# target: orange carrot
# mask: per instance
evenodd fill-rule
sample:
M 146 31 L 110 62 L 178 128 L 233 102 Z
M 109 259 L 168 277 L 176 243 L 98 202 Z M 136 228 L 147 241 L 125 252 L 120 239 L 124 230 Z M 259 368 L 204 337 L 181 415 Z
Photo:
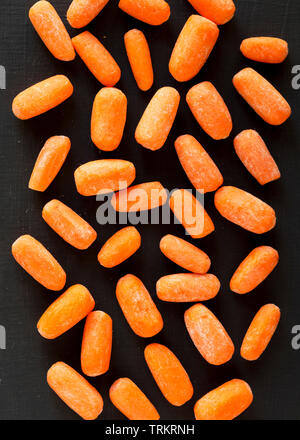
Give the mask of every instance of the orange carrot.
M 193 387 L 186 371 L 179 360 L 172 351 L 165 346 L 157 343 L 147 345 L 144 352 L 146 362 L 160 390 L 168 402 L 175 406 L 181 406 L 191 399 L 193 392 Z
M 38 241 L 30 235 L 22 235 L 12 244 L 12 253 L 15 259 L 26 272 L 30 275 L 38 282 L 48 289 L 50 290 L 57 291 L 61 290 L 64 286 L 66 281 L 66 273 L 57 261 L 47 249 Z
M 278 38 L 270 37 L 251 37 L 243 40 L 241 44 L 240 49 L 244 56 L 249 59 L 259 62 L 269 63 L 273 64 L 280 63 L 284 61 L 288 55 L 288 45 L 286 41 L 282 39 Z
M 251 251 L 249 255 L 244 259 L 235 272 L 230 281 L 230 289 L 234 292 L 241 294 L 244 294 L 249 292 L 256 288 L 261 282 L 263 282 L 274 269 L 278 263 L 279 257 L 278 252 L 270 246 L 260 246 Z
M 42 192 L 46 190 L 55 178 L 60 170 L 70 150 L 71 145 L 70 138 L 63 136 L 53 136 L 47 140 L 40 152 L 35 163 L 29 182 L 28 187 L 33 190 Z
M 134 212 L 154 209 L 165 204 L 167 200 L 167 195 L 166 191 L 160 182 L 148 182 L 133 186 L 114 194 L 112 198 L 111 203 L 115 210 L 121 212 Z
M 168 20 L 170 15 L 170 9 L 169 5 L 166 1 L 162 0 L 120 0 L 118 5 L 121 10 L 139 20 L 151 25 L 160 25 Z
M 225 24 L 233 18 L 236 9 L 233 0 L 188 0 L 190 3 L 199 14 L 214 22 L 219 25 Z
M 84 27 L 90 23 L 101 11 L 105 7 L 109 0 L 73 0 L 67 12 L 67 18 L 70 25 L 74 28 L 80 28 Z
M 221 323 L 211 311 L 202 304 L 197 304 L 186 310 L 184 317 L 186 326 L 190 336 L 195 346 L 207 362 L 213 365 L 220 365 L 226 363 L 232 358 L 234 351 L 234 344 Z

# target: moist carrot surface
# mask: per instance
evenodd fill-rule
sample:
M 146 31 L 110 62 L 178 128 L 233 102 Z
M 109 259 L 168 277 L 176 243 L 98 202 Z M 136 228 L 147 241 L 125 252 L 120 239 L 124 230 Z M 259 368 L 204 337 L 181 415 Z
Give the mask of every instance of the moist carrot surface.
M 160 390 L 168 402 L 175 406 L 182 406 L 189 400 L 190 400 L 193 394 L 193 387 L 186 371 L 179 360 L 172 351 L 165 346 L 157 343 L 147 345 L 144 352 L 146 362 Z
M 134 382 L 128 378 L 121 378 L 114 382 L 110 389 L 109 393 L 110 399 L 115 407 L 130 420 L 159 420 L 160 417 L 156 409 L 146 396 Z
M 53 136 L 47 140 L 40 152 L 35 163 L 29 182 L 28 187 L 33 190 L 42 192 L 46 190 L 55 178 L 60 170 L 71 148 L 71 143 L 69 138 L 64 136 Z
M 22 235 L 12 244 L 12 253 L 15 259 L 25 271 L 46 288 L 50 290 L 57 291 L 61 290 L 64 286 L 66 281 L 66 273 L 57 261 L 47 249 L 38 241 L 30 235 Z
M 218 190 L 215 195 L 215 205 L 220 214 L 228 220 L 238 225 L 247 230 L 257 234 L 261 234 L 273 229 L 276 223 L 276 216 L 273 208 L 261 200 L 249 193 L 238 188 L 230 186 L 224 186 Z
M 171 55 L 169 66 L 169 70 L 172 76 L 178 81 L 183 82 L 191 79 L 198 74 L 208 58 L 218 38 L 219 30 L 215 23 L 199 15 L 191 15 L 185 24 L 179 35 Z
M 67 19 L 70 25 L 74 28 L 80 28 L 85 26 L 89 24 L 101 11 L 105 7 L 109 0 L 73 0 L 68 9 L 67 14 Z
M 186 310 L 184 316 L 185 324 L 189 334 L 194 344 L 200 353 L 207 362 L 213 365 L 220 365 L 226 363 L 232 358 L 234 351 L 234 344 L 221 323 L 211 311 L 202 304 L 197 304 Z
M 274 269 L 278 263 L 279 257 L 278 252 L 270 246 L 260 246 L 251 251 L 249 255 L 244 259 L 235 272 L 230 281 L 230 289 L 235 292 L 240 294 L 244 294 L 249 292 L 256 288 L 261 282 L 263 282 Z
M 255 61 L 274 64 L 283 62 L 288 55 L 288 45 L 286 41 L 282 39 L 278 38 L 270 37 L 252 37 L 243 40 L 240 47 L 241 51 L 245 57 Z
M 94 420 L 100 415 L 103 409 L 103 400 L 99 392 L 87 382 L 85 378 L 68 365 L 62 362 L 57 362 L 50 367 L 47 374 L 47 380 L 48 384 L 51 388 L 64 402 L 68 406 L 81 417 L 86 420 Z
M 197 401 L 194 410 L 196 420 L 233 420 L 248 408 L 251 404 L 253 400 L 253 395 L 250 386 L 245 381 L 238 379 L 234 379 L 211 391 Z
M 186 100 L 195 118 L 204 131 L 215 140 L 219 140 L 227 138 L 230 134 L 232 129 L 232 120 L 228 109 L 223 99 L 211 82 L 206 81 L 198 84 L 192 87 L 187 94 Z
M 200 15 L 214 22 L 219 25 L 225 24 L 233 18 L 236 9 L 233 0 L 188 0 L 189 2 Z
M 133 275 L 129 274 L 120 279 L 117 284 L 116 291 L 117 300 L 130 327 L 138 336 L 146 338 L 154 336 L 162 330 L 163 326 L 163 320 L 148 291 L 140 279 Z
M 37 325 L 37 329 L 42 336 L 47 339 L 55 339 L 70 329 L 87 316 L 93 309 L 95 305 L 95 301 L 87 288 L 82 285 L 77 284 L 70 287 L 48 307 L 41 317 Z
M 153 209 L 165 204 L 167 200 L 167 193 L 163 186 L 162 186 L 160 182 L 148 182 L 133 186 L 114 194 L 112 198 L 111 203 L 115 210 L 122 212 L 134 212 L 148 210 Z
M 139 20 L 151 25 L 160 25 L 168 20 L 170 16 L 170 6 L 166 1 L 162 0 L 120 0 L 118 5 L 121 10 Z
M 175 142 L 175 148 L 180 162 L 190 181 L 199 192 L 204 193 L 214 191 L 220 187 L 223 183 L 223 177 L 217 166 L 199 142 L 191 135 L 182 135 Z

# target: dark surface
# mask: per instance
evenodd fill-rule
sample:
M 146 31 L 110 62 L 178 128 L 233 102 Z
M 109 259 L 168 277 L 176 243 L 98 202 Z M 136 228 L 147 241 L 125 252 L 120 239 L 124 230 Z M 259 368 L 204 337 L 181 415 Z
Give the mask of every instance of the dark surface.
M 102 393 L 105 404 L 101 418 L 105 420 L 124 418 L 110 403 L 108 392 L 110 385 L 119 377 L 128 376 L 139 385 L 156 406 L 163 419 L 193 419 L 193 405 L 200 396 L 226 381 L 235 377 L 247 380 L 254 391 L 254 404 L 239 418 L 244 419 L 299 419 L 300 393 L 299 370 L 300 352 L 291 348 L 291 327 L 300 323 L 299 264 L 300 260 L 298 218 L 300 198 L 299 183 L 299 93 L 291 88 L 291 67 L 299 62 L 300 44 L 299 36 L 300 4 L 298 0 L 238 0 L 235 19 L 221 28 L 220 38 L 209 60 L 198 76 L 188 83 L 177 84 L 168 73 L 168 59 L 177 36 L 185 21 L 194 11 L 186 0 L 170 0 L 172 15 L 167 23 L 159 27 L 150 27 L 126 15 L 118 9 L 116 0 L 111 0 L 100 15 L 88 27 L 109 49 L 122 68 L 122 79 L 118 85 L 128 96 L 129 111 L 125 134 L 119 149 L 112 153 L 99 153 L 90 140 L 89 128 L 91 108 L 94 96 L 101 86 L 78 57 L 70 64 L 55 60 L 40 41 L 26 16 L 33 0 L 0 0 L 0 62 L 7 70 L 7 90 L 0 90 L 1 116 L 0 131 L 1 153 L 1 253 L 0 258 L 1 280 L 0 323 L 7 329 L 7 350 L 0 350 L 0 419 L 78 419 L 76 415 L 62 403 L 46 384 L 46 371 L 57 360 L 65 361 L 80 372 L 80 347 L 83 322 L 53 342 L 41 338 L 36 329 L 36 321 L 47 307 L 58 295 L 41 287 L 16 264 L 10 254 L 10 245 L 20 234 L 29 233 L 42 242 L 57 258 L 67 272 L 67 287 L 78 282 L 86 285 L 95 297 L 96 307 L 110 314 L 114 321 L 113 351 L 110 372 L 90 381 Z M 73 176 L 74 169 L 82 163 L 99 158 L 125 158 L 133 161 L 137 169 L 136 183 L 158 179 L 170 190 L 177 187 L 190 188 L 189 183 L 177 159 L 173 144 L 177 136 L 185 133 L 191 133 L 200 140 L 222 171 L 226 184 L 241 187 L 268 202 L 277 211 L 278 223 L 274 230 L 262 236 L 249 233 L 223 219 L 214 208 L 212 194 L 205 198 L 206 207 L 216 226 L 216 232 L 197 244 L 212 257 L 212 271 L 221 279 L 222 287 L 218 297 L 207 304 L 219 317 L 235 343 L 236 351 L 231 362 L 218 368 L 207 364 L 194 347 L 185 329 L 182 316 L 189 304 L 167 304 L 155 299 L 155 282 L 160 276 L 181 270 L 159 252 L 160 237 L 169 232 L 185 237 L 181 225 L 152 225 L 137 226 L 142 235 L 142 248 L 130 260 L 110 271 L 99 266 L 96 257 L 99 248 L 119 226 L 97 226 L 95 214 L 99 203 L 93 198 L 83 198 L 76 192 Z M 115 286 L 118 279 L 126 273 L 133 273 L 141 278 L 152 294 L 164 318 L 165 326 L 161 334 L 151 340 L 143 340 L 134 335 L 125 320 L 115 298 Z M 293 117 L 282 126 L 274 128 L 264 123 L 236 93 L 231 83 L 232 75 L 245 66 L 252 66 L 277 86 L 293 107 Z M 195 391 L 193 399 L 181 408 L 172 407 L 162 396 L 144 362 L 143 351 L 146 344 L 153 341 L 165 344 L 177 354 L 190 375 Z M 137 145 L 134 139 L 135 127 L 147 103 L 156 89 L 166 85 L 176 86 L 182 97 L 177 119 L 166 144 L 160 151 L 152 152 Z M 191 86 L 203 80 L 211 80 L 222 94 L 232 113 L 235 128 L 228 140 L 215 142 L 202 131 L 193 118 L 185 102 L 185 94 Z M 11 111 L 11 101 L 16 94 L 28 86 L 57 73 L 67 74 L 75 86 L 74 96 L 61 106 L 38 118 L 23 122 L 15 118 Z M 48 227 L 41 217 L 42 205 L 55 197 L 69 205 L 91 223 L 98 231 L 98 239 L 88 251 L 77 251 L 66 243 Z M 234 135 L 247 128 L 256 128 L 267 143 L 282 172 L 281 180 L 262 187 L 248 173 L 235 154 L 232 142 Z M 272 245 L 280 251 L 280 264 L 266 282 L 249 295 L 239 296 L 229 291 L 228 283 L 235 268 L 251 249 L 262 244 Z M 47 138 L 58 133 L 70 136 L 73 147 L 61 172 L 47 191 L 41 194 L 27 189 L 28 180 L 38 152 Z M 276 303 L 282 309 L 282 320 L 270 346 L 259 361 L 250 363 L 240 358 L 239 349 L 244 334 L 255 312 L 263 305 L 270 302 Z M 150 92 L 144 93 L 138 90 L 130 70 L 123 43 L 123 33 L 134 27 L 143 30 L 148 38 L 154 63 L 155 83 Z M 248 61 L 239 53 L 239 45 L 243 37 L 269 35 L 287 38 L 291 54 L 282 65 L 268 66 Z M 69 0 L 54 0 L 54 4 L 61 16 L 65 15 Z M 72 36 L 78 32 L 68 27 Z

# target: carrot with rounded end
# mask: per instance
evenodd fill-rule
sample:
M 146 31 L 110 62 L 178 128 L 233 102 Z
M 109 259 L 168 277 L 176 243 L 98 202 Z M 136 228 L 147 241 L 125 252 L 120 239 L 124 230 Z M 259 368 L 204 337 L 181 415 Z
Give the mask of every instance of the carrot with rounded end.
M 233 0 L 188 0 L 197 12 L 202 16 L 214 22 L 219 25 L 223 25 L 232 19 L 235 13 L 236 9 Z
M 109 0 L 73 0 L 67 12 L 67 19 L 70 25 L 74 28 L 81 28 L 87 26 L 101 11 L 105 7 Z
M 66 273 L 57 261 L 47 249 L 38 241 L 30 235 L 22 235 L 12 244 L 12 253 L 15 259 L 20 266 L 39 283 L 49 290 L 58 291 L 64 287 L 66 280 Z
M 214 231 L 214 224 L 200 202 L 195 198 L 191 192 L 183 189 L 173 191 L 169 201 L 170 207 L 178 221 L 183 225 L 189 235 L 193 238 L 202 238 L 208 235 Z
M 202 304 L 196 304 L 187 310 L 184 315 L 185 325 L 194 344 L 200 353 L 207 362 L 213 365 L 220 365 L 226 363 L 232 358 L 234 351 L 234 344 L 221 323 L 211 311 Z
M 117 159 L 105 159 L 101 160 L 98 160 L 85 163 L 76 169 L 74 175 L 77 190 L 81 195 L 88 196 L 94 196 L 98 194 L 103 194 L 121 190 L 129 186 L 135 180 L 136 173 L 134 165 L 128 161 Z
M 130 65 L 135 79 L 138 86 L 142 91 L 147 91 L 152 87 L 153 83 L 153 69 L 150 51 L 148 43 L 144 34 L 140 31 L 136 29 L 132 29 L 125 34 L 124 37 L 125 46 Z
M 42 213 L 42 217 L 49 226 L 68 243 L 78 249 L 85 250 L 97 239 L 97 234 L 95 230 L 81 217 L 70 208 L 58 200 L 53 199 L 44 206 Z
M 131 226 L 122 229 L 117 232 L 111 237 L 108 239 L 101 249 L 98 255 L 98 260 L 101 265 L 107 268 L 111 268 L 116 266 L 120 264 L 129 258 L 140 248 L 141 244 L 141 237 L 139 233 L 135 227 Z
M 250 386 L 245 381 L 238 379 L 233 379 L 208 393 L 196 402 L 194 410 L 196 420 L 232 420 L 238 416 L 250 406 L 253 400 L 253 395 Z
M 70 329 L 87 316 L 93 309 L 95 305 L 95 302 L 92 296 L 86 287 L 79 285 L 74 285 L 69 288 L 51 304 L 43 314 L 37 324 L 37 328 L 42 337 L 48 339 L 55 339 Z
M 194 390 L 189 377 L 186 371 L 179 360 L 172 351 L 165 346 L 157 343 L 147 345 L 144 351 L 145 360 L 160 390 L 168 402 L 175 406 L 181 406 L 191 399 Z
M 228 220 L 253 233 L 260 234 L 267 232 L 274 228 L 276 223 L 276 216 L 273 208 L 261 200 L 249 193 L 238 188 L 230 186 L 223 186 L 215 193 L 215 205 L 220 214 Z
M 52 109 L 60 104 L 70 97 L 73 93 L 73 86 L 67 77 L 63 75 L 57 75 L 46 79 L 26 89 L 15 97 L 12 104 L 12 111 L 16 117 L 22 120 L 26 120 L 42 114 Z
M 233 79 L 233 84 L 238 92 L 261 118 L 266 122 L 272 125 L 280 125 L 286 121 L 291 115 L 291 109 L 289 105 L 282 95 L 277 91 L 275 87 L 262 76 L 251 68 L 245 68 L 235 75 Z
M 260 308 L 251 323 L 247 331 L 241 346 L 241 356 L 245 359 L 251 361 L 257 360 L 260 357 L 267 347 L 272 337 L 275 332 L 279 322 L 280 318 L 280 309 L 276 305 L 272 304 L 267 304 Z
M 86 31 L 71 39 L 77 53 L 97 80 L 105 86 L 112 87 L 120 80 L 121 75 L 121 71 L 115 60 L 109 52 L 97 38 L 89 32 Z
M 133 186 L 114 194 L 112 198 L 111 203 L 115 210 L 121 212 L 134 212 L 154 209 L 165 204 L 167 200 L 167 193 L 165 189 L 160 182 L 148 182 Z
M 281 175 L 279 170 L 264 141 L 256 131 L 252 130 L 244 130 L 234 138 L 234 147 L 238 156 L 244 165 L 253 177 L 262 185 L 270 182 L 279 179 Z
M 227 138 L 230 134 L 232 130 L 232 121 L 230 113 L 223 99 L 211 82 L 206 81 L 198 84 L 192 87 L 187 94 L 186 100 L 195 118 L 204 131 L 215 140 L 221 140 Z
M 115 88 L 104 88 L 99 91 L 94 100 L 91 121 L 91 137 L 93 142 L 100 150 L 107 151 L 112 151 L 118 148 L 122 139 L 127 115 L 127 99 L 123 92 Z
M 169 65 L 169 70 L 172 76 L 178 81 L 182 82 L 190 80 L 198 74 L 205 63 L 214 47 L 219 35 L 219 30 L 215 23 L 205 18 L 198 15 L 191 15 L 187 21 L 178 37 L 170 58 Z
M 118 5 L 121 10 L 139 20 L 151 25 L 160 25 L 168 20 L 170 16 L 170 9 L 169 5 L 166 1 L 162 0 L 120 0 Z
M 47 140 L 40 152 L 35 163 L 29 182 L 28 187 L 33 190 L 42 192 L 46 190 L 55 178 L 63 165 L 70 150 L 71 145 L 70 138 L 63 136 L 53 136 Z
M 72 61 L 75 57 L 75 53 L 71 39 L 62 21 L 53 6 L 47 1 L 38 1 L 29 9 L 29 17 L 32 24 L 38 34 L 48 49 L 55 58 L 64 61 Z
M 128 274 L 120 279 L 117 284 L 116 291 L 117 300 L 130 327 L 138 336 L 146 338 L 151 337 L 159 333 L 163 327 L 163 320 L 147 289 L 145 287 L 141 280 L 134 275 Z
M 241 294 L 244 294 L 249 292 L 256 288 L 259 284 L 263 282 L 278 264 L 279 258 L 278 252 L 270 246 L 260 246 L 251 251 L 249 255 L 244 259 L 235 272 L 230 281 L 230 289 L 234 292 Z
M 159 420 L 160 417 L 157 411 L 153 405 L 142 391 L 138 388 L 136 384 L 128 378 L 121 378 L 114 382 L 109 391 L 110 399 L 115 407 L 130 420 Z
M 91 377 L 99 376 L 107 372 L 109 369 L 112 345 L 112 320 L 109 315 L 102 311 L 94 311 L 89 313 L 86 319 L 83 335 L 81 351 L 81 367 L 84 374 Z
M 103 400 L 99 392 L 92 386 L 81 375 L 68 365 L 62 362 L 57 362 L 50 367 L 47 374 L 47 380 L 48 384 L 51 388 L 64 402 L 68 406 L 81 417 L 86 420 L 94 420 L 100 415 L 103 409 Z
M 240 49 L 243 55 L 247 58 L 258 62 L 269 63 L 273 64 L 280 63 L 284 61 L 288 55 L 288 45 L 286 41 L 282 39 L 278 38 L 270 37 L 252 37 L 243 40 L 241 44 Z
M 136 129 L 135 136 L 136 141 L 144 147 L 154 151 L 160 149 L 165 143 L 169 134 L 175 119 L 180 101 L 180 96 L 176 89 L 169 87 L 163 87 L 157 91 L 149 103 L 140 120 Z
M 191 135 L 182 135 L 175 142 L 175 148 L 180 162 L 190 181 L 199 192 L 204 193 L 214 191 L 220 187 L 223 183 L 223 178 L 217 166 L 199 142 Z

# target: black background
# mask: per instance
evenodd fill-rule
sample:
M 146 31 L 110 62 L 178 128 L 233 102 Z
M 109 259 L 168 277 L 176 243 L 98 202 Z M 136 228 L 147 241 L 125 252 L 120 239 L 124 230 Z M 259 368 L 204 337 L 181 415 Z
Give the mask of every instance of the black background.
M 235 377 L 247 380 L 254 392 L 254 403 L 239 419 L 299 419 L 300 395 L 299 366 L 300 352 L 291 348 L 292 327 L 300 323 L 298 206 L 300 201 L 299 180 L 299 118 L 298 91 L 291 89 L 292 66 L 300 63 L 300 42 L 299 38 L 300 4 L 299 0 L 236 0 L 237 12 L 233 21 L 220 28 L 220 37 L 208 61 L 197 77 L 187 83 L 179 84 L 168 74 L 168 61 L 173 45 L 182 26 L 194 10 L 186 0 L 169 0 L 172 11 L 170 21 L 158 27 L 148 26 L 128 16 L 118 9 L 116 0 L 111 0 L 101 13 L 88 27 L 112 53 L 122 69 L 122 77 L 117 86 L 127 93 L 129 108 L 125 134 L 119 149 L 111 153 L 101 153 L 92 145 L 89 132 L 90 116 L 93 99 L 101 86 L 77 56 L 75 62 L 65 63 L 54 59 L 39 39 L 28 19 L 28 9 L 35 1 L 21 0 L 0 0 L 0 64 L 6 67 L 8 89 L 0 91 L 1 113 L 0 131 L 1 155 L 0 183 L 1 193 L 1 234 L 0 259 L 1 277 L 0 322 L 7 330 L 7 350 L 0 350 L 0 419 L 79 419 L 50 389 L 46 382 L 46 370 L 57 360 L 65 361 L 80 372 L 80 348 L 83 322 L 53 342 L 41 338 L 36 329 L 36 322 L 45 309 L 58 295 L 41 287 L 16 264 L 11 256 L 10 245 L 20 234 L 30 233 L 47 246 L 67 272 L 67 287 L 78 282 L 86 285 L 95 297 L 96 307 L 110 313 L 114 322 L 114 338 L 110 372 L 90 381 L 102 394 L 105 402 L 101 420 L 116 420 L 124 418 L 111 403 L 108 396 L 109 386 L 119 377 L 128 376 L 137 383 L 156 406 L 162 419 L 192 420 L 194 402 L 206 392 Z M 98 205 L 94 197 L 82 197 L 76 192 L 73 176 L 75 168 L 85 162 L 99 158 L 124 158 L 133 161 L 137 169 L 136 183 L 159 179 L 166 188 L 189 188 L 190 184 L 179 163 L 173 145 L 177 135 L 192 133 L 205 147 L 222 171 L 226 184 L 241 187 L 268 202 L 277 211 L 278 223 L 274 230 L 262 236 L 251 234 L 221 218 L 213 205 L 213 193 L 205 198 L 206 207 L 216 226 L 216 232 L 196 243 L 213 258 L 211 271 L 220 278 L 222 285 L 219 295 L 207 304 L 221 320 L 235 343 L 236 351 L 231 363 L 216 367 L 207 364 L 194 347 L 185 329 L 182 314 L 190 305 L 161 303 L 155 296 L 155 283 L 160 276 L 181 270 L 166 258 L 159 252 L 159 240 L 166 232 L 185 237 L 183 228 L 179 225 L 149 225 L 137 226 L 142 236 L 142 247 L 131 259 L 113 270 L 104 269 L 97 262 L 96 255 L 101 246 L 119 227 L 97 225 L 95 216 Z M 127 325 L 115 298 L 115 286 L 118 279 L 127 273 L 133 273 L 141 278 L 153 296 L 164 318 L 165 327 L 158 336 L 149 340 L 138 338 Z M 234 73 L 245 66 L 252 66 L 278 87 L 292 106 L 293 115 L 283 126 L 273 127 L 264 123 L 236 93 L 231 82 Z M 176 353 L 190 375 L 195 391 L 193 399 L 181 408 L 173 407 L 163 398 L 144 362 L 143 351 L 146 344 L 153 341 L 164 343 Z M 145 107 L 155 90 L 166 85 L 177 87 L 182 98 L 176 122 L 164 147 L 156 152 L 147 151 L 134 141 L 134 130 Z M 203 80 L 211 80 L 223 96 L 232 114 L 235 129 L 228 140 L 216 142 L 209 138 L 195 122 L 185 102 L 185 94 L 191 86 Z M 11 113 L 11 103 L 14 96 L 26 87 L 57 73 L 66 74 L 75 86 L 74 94 L 67 102 L 48 113 L 28 121 L 19 121 Z M 73 208 L 96 228 L 99 237 L 88 251 L 78 251 L 67 244 L 47 226 L 41 217 L 42 206 L 53 198 L 57 198 Z M 262 187 L 248 173 L 235 154 L 232 142 L 234 135 L 247 128 L 257 129 L 265 140 L 283 173 L 280 180 Z M 253 292 L 242 296 L 230 292 L 228 284 L 233 271 L 243 258 L 257 245 L 272 245 L 280 251 L 280 264 L 271 276 Z M 282 309 L 282 320 L 269 348 L 259 361 L 251 363 L 240 358 L 239 349 L 244 334 L 255 312 L 263 305 L 271 301 Z M 37 193 L 26 188 L 37 154 L 48 137 L 63 134 L 72 139 L 71 151 L 61 172 L 46 193 Z M 133 78 L 124 49 L 123 34 L 133 27 L 143 30 L 148 38 L 153 58 L 155 81 L 153 88 L 147 93 L 139 91 Z M 259 35 L 277 36 L 288 39 L 290 51 L 288 59 L 282 65 L 263 65 L 246 60 L 238 50 L 242 38 Z M 69 0 L 52 0 L 60 15 L 64 18 Z M 80 32 L 68 27 L 72 37 Z

